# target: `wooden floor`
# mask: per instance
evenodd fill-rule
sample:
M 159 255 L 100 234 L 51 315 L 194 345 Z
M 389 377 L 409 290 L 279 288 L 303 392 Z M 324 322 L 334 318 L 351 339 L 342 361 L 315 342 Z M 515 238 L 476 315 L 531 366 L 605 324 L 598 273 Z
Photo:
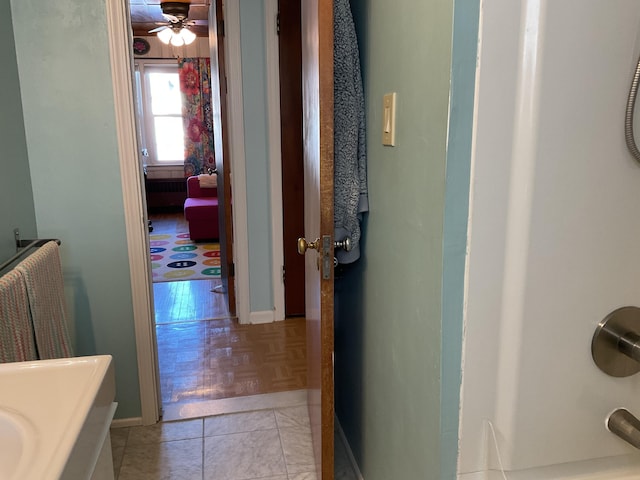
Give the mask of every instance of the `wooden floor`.
M 223 293 L 217 293 L 213 290 L 218 286 L 221 286 L 221 281 L 217 280 L 197 280 L 153 283 L 156 325 L 171 323 L 222 318 L 229 318 L 229 312 L 226 297 Z
M 208 280 L 199 280 L 153 283 L 156 324 L 160 324 L 229 317 L 229 312 L 226 297 L 223 293 L 217 293 L 213 290 L 222 285 L 220 279 L 212 279 Z M 161 233 L 181 233 L 188 232 L 188 225 L 182 212 L 175 213 L 150 214 L 154 234 Z
M 304 319 L 297 318 L 279 322 L 261 325 L 240 325 L 233 319 L 223 319 L 158 325 L 157 329 L 162 398 L 163 404 L 187 403 L 192 402 L 301 389 L 306 388 L 306 351 Z
M 230 318 L 225 295 L 214 291 L 220 280 L 196 280 L 154 283 L 154 303 L 162 401 L 165 406 L 249 395 L 295 390 L 306 388 L 306 342 L 305 319 L 299 318 L 262 325 L 239 325 L 235 319 Z M 188 228 L 182 213 L 150 214 L 154 233 L 185 232 Z
M 153 233 L 179 233 L 188 232 L 188 222 L 185 220 L 183 212 L 171 212 L 167 213 L 149 213 L 149 219 L 151 222 L 151 226 L 153 229 Z

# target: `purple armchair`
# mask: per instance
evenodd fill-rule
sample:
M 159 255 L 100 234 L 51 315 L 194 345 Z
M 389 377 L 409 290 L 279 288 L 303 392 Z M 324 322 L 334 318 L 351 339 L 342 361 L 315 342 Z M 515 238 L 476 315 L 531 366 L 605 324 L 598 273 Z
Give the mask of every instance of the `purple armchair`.
M 184 211 L 185 219 L 188 221 L 190 238 L 194 241 L 219 239 L 219 216 L 217 192 L 217 188 L 201 188 L 199 180 L 197 176 L 192 176 L 187 179 L 187 198 L 184 204 Z

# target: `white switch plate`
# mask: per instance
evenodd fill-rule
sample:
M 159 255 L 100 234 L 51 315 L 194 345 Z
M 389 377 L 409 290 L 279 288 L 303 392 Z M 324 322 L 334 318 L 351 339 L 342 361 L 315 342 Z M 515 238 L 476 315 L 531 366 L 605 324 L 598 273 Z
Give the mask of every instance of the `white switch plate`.
M 382 132 L 382 144 L 388 146 L 395 146 L 395 117 L 396 95 L 396 91 L 391 93 L 388 93 L 383 96 L 383 113 L 382 117 L 383 121 Z

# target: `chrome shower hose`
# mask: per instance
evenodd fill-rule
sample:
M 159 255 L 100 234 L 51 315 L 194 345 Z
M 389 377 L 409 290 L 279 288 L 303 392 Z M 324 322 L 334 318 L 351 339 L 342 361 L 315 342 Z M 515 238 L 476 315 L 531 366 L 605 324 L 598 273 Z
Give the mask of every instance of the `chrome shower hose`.
M 625 115 L 625 138 L 627 146 L 630 152 L 640 164 L 640 151 L 637 146 L 635 141 L 633 127 L 633 120 L 636 100 L 640 78 L 640 60 L 639 58 L 636 68 L 628 97 Z

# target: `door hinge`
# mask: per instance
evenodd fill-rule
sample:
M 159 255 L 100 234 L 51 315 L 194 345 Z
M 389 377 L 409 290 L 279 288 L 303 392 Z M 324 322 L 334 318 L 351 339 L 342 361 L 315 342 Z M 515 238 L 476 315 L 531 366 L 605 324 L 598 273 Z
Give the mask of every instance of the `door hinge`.
M 285 268 L 283 264 L 282 269 L 282 282 L 284 285 L 285 281 Z
M 225 22 L 224 20 L 220 20 L 218 24 L 219 34 L 220 35 L 223 37 L 225 37 Z
M 234 277 L 235 275 L 235 264 L 233 263 L 229 263 L 228 266 L 228 276 L 230 277 Z
M 279 36 L 280 32 L 280 13 L 279 11 L 276 15 L 276 32 Z

